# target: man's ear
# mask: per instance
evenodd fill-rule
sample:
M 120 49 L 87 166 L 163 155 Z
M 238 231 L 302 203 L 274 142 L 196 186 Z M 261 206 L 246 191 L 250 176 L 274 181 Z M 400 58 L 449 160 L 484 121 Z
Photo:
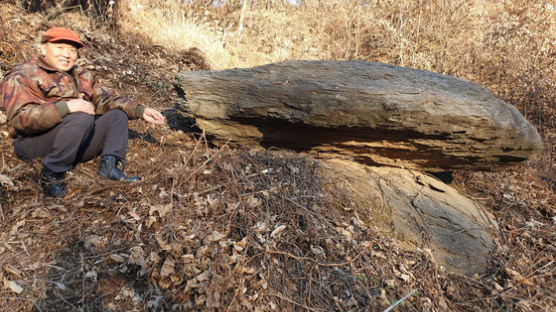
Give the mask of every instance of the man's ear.
M 40 47 L 41 47 L 41 54 L 44 56 L 46 56 L 47 47 L 47 43 L 42 43 Z

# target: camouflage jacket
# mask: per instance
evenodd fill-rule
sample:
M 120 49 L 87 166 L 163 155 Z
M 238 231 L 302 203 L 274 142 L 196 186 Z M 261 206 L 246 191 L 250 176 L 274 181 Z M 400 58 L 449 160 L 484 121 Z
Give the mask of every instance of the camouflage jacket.
M 53 127 L 61 121 L 69 112 L 67 101 L 74 99 L 83 99 L 93 103 L 95 107 L 95 114 L 100 115 L 112 109 L 119 109 L 125 112 L 130 119 L 141 118 L 145 107 L 132 99 L 118 96 L 113 90 L 101 86 L 98 80 L 92 73 L 81 67 L 75 66 L 68 72 L 57 71 L 46 64 L 42 56 L 15 67 L 0 83 L 0 104 L 6 113 L 9 130 L 12 136 L 41 133 Z

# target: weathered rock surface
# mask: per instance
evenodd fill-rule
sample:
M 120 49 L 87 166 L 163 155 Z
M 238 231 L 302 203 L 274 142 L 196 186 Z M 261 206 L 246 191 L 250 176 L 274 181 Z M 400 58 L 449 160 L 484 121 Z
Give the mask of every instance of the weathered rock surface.
M 321 156 L 338 155 L 371 165 L 387 165 L 431 171 L 451 169 L 468 169 L 491 170 L 503 168 L 532 157 L 543 147 L 540 136 L 527 120 L 512 106 L 501 100 L 479 85 L 463 80 L 430 72 L 362 61 L 292 61 L 265 65 L 253 68 L 212 71 L 182 72 L 175 77 L 174 84 L 185 100 L 179 104 L 185 116 L 195 118 L 198 125 L 210 135 L 223 140 L 230 139 L 244 144 L 283 147 L 314 152 Z
M 431 176 L 418 172 L 404 169 L 383 167 L 370 167 L 351 161 L 337 160 L 327 160 L 329 179 L 334 182 L 331 191 L 343 194 L 357 207 L 358 211 L 370 215 L 374 224 L 384 224 L 387 231 L 392 228 L 398 239 L 417 247 L 430 249 L 434 259 L 451 272 L 471 274 L 485 272 L 489 253 L 496 247 L 498 228 L 496 221 L 485 212 L 484 208 L 437 179 Z

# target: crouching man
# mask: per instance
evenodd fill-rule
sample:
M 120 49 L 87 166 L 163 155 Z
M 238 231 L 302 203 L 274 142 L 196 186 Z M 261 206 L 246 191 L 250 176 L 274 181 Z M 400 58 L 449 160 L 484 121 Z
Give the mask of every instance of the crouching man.
M 165 120 L 162 114 L 156 110 L 146 107 L 131 99 L 119 96 L 111 90 L 100 85 L 97 78 L 89 71 L 75 65 L 78 58 L 78 50 L 84 46 L 76 33 L 64 28 L 51 28 L 41 36 L 41 55 L 14 68 L 0 83 L 0 103 L 6 114 L 10 134 L 15 138 L 14 147 L 16 156 L 24 161 L 42 157 L 41 186 L 48 197 L 63 198 L 67 192 L 65 181 L 66 172 L 73 169 L 79 162 L 85 162 L 100 155 L 100 164 L 98 174 L 111 180 L 138 181 L 140 177 L 130 177 L 123 173 L 128 142 L 128 119 L 143 119 L 154 124 L 162 124 Z

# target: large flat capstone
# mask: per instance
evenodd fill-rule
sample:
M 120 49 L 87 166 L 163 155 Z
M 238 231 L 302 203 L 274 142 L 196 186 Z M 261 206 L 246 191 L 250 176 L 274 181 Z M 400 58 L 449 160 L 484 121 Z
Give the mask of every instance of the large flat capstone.
M 505 168 L 532 157 L 542 149 L 541 139 L 533 126 L 513 107 L 479 85 L 460 79 L 435 73 L 373 62 L 357 61 L 290 61 L 249 68 L 242 68 L 219 71 L 180 72 L 173 82 L 181 98 L 178 105 L 186 117 L 195 118 L 197 124 L 209 135 L 217 139 L 230 140 L 245 145 L 273 146 L 311 152 L 319 156 L 339 156 L 370 165 L 386 165 L 431 171 L 457 169 L 495 170 Z

